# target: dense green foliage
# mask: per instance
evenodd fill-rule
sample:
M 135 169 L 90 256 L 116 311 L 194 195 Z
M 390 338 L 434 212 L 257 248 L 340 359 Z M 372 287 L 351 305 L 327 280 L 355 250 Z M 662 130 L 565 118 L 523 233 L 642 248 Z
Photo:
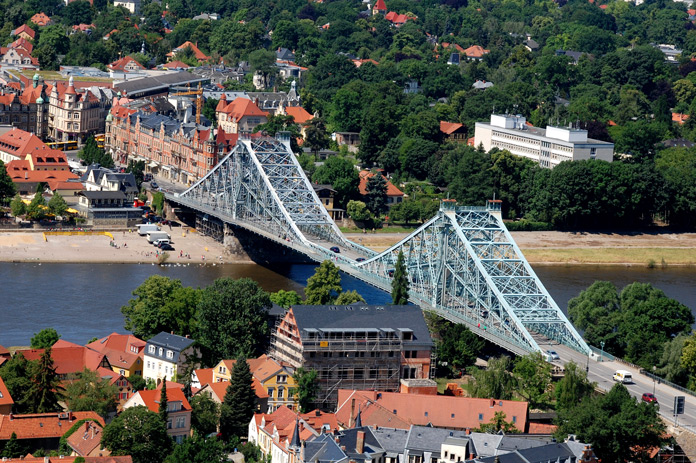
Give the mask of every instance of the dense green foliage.
M 111 451 L 112 455 L 131 455 L 134 463 L 154 463 L 161 462 L 169 452 L 172 442 L 167 433 L 166 426 L 157 413 L 153 412 L 142 406 L 135 406 L 125 410 L 104 428 L 101 442 L 104 447 Z
M 28 361 L 21 352 L 14 355 L 0 367 L 0 375 L 14 401 L 13 410 L 16 413 L 29 413 L 27 392 L 31 385 L 31 372 L 34 368 L 35 362 Z
M 33 336 L 30 341 L 30 347 L 33 349 L 41 349 L 50 348 L 54 343 L 58 341 L 61 337 L 54 328 L 45 328 L 40 331 Z
M 99 148 L 98 145 L 93 136 L 90 136 L 87 140 L 84 146 L 78 154 L 78 156 L 86 165 L 97 164 L 101 165 L 103 167 L 110 168 L 114 166 L 114 162 L 110 154 L 107 154 L 103 148 Z
M 315 274 L 307 280 L 307 285 L 305 289 L 305 303 L 311 305 L 324 305 L 332 303 L 336 298 L 341 293 L 342 289 L 340 285 L 341 280 L 338 267 L 328 260 L 324 260 L 315 271 Z
M 279 292 L 272 293 L 269 295 L 271 302 L 280 306 L 287 309 L 294 305 L 301 303 L 302 299 L 296 291 L 288 290 L 290 291 L 282 290 L 277 291 Z
M 317 380 L 317 374 L 316 370 L 307 370 L 300 366 L 295 372 L 293 377 L 297 385 L 296 398 L 301 413 L 307 413 L 312 410 L 319 391 L 320 386 Z
M 409 285 L 408 273 L 404 258 L 403 252 L 400 249 L 396 263 L 391 284 L 392 290 L 391 294 L 392 298 L 392 303 L 395 305 L 403 305 L 408 304 L 409 294 Z
M 659 364 L 661 360 L 665 343 L 681 333 L 689 333 L 694 322 L 694 318 L 689 308 L 665 295 L 662 291 L 644 283 L 634 283 L 625 287 L 619 295 L 615 286 L 609 282 L 596 282 L 577 297 L 569 301 L 568 308 L 569 317 L 577 327 L 584 331 L 584 337 L 591 344 L 597 346 L 603 342 L 606 351 L 649 369 Z
M 11 178 L 8 173 L 4 162 L 0 160 L 0 202 L 6 205 L 9 200 L 16 194 L 16 188 Z
M 227 461 L 224 443 L 216 437 L 209 437 L 205 438 L 196 433 L 192 437 L 185 439 L 183 443 L 175 446 L 173 452 L 164 459 L 164 463 L 222 463 Z
M 219 420 L 220 406 L 205 394 L 197 394 L 189 400 L 192 409 L 191 422 L 192 429 L 198 434 L 202 436 L 206 436 L 216 431 Z
M 571 362 L 564 365 L 564 376 L 558 382 L 555 387 L 556 406 L 558 410 L 571 410 L 579 404 L 582 400 L 591 395 L 596 385 L 588 381 L 586 372 L 581 369 L 577 364 Z
M 51 348 L 47 348 L 41 355 L 38 361 L 32 364 L 30 371 L 30 384 L 28 390 L 21 392 L 24 396 L 23 401 L 29 413 L 45 413 L 62 411 L 62 407 L 59 403 L 64 388 L 62 387 L 51 356 Z
M 65 386 L 64 400 L 69 409 L 73 411 L 93 411 L 97 413 L 102 417 L 106 417 L 108 413 L 116 411 L 117 404 L 116 400 L 118 389 L 115 385 L 111 385 L 109 379 L 98 377 L 97 372 L 85 369 L 73 378 L 69 380 Z
M 226 392 L 220 411 L 220 433 L 223 439 L 228 442 L 233 438 L 241 438 L 247 435 L 248 424 L 256 408 L 256 395 L 253 389 L 252 382 L 252 375 L 245 357 L 242 356 L 237 358 L 231 373 L 231 377 Z

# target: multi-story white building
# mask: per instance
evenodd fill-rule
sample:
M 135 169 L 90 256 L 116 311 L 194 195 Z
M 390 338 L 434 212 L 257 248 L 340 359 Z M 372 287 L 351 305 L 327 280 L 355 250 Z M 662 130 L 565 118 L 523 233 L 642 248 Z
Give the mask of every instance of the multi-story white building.
M 549 126 L 543 129 L 526 125 L 525 117 L 518 115 L 500 115 L 492 114 L 490 123 L 476 122 L 475 127 L 475 146 L 482 145 L 486 151 L 496 148 L 509 151 L 515 155 L 525 157 L 539 163 L 541 167 L 552 168 L 564 161 L 573 161 L 589 159 L 597 159 L 612 162 L 615 144 L 588 138 L 587 130 Z
M 144 360 L 143 379 L 153 379 L 158 383 L 162 380 L 174 381 L 179 370 L 194 353 L 193 340 L 189 338 L 162 332 L 147 341 L 143 362 Z

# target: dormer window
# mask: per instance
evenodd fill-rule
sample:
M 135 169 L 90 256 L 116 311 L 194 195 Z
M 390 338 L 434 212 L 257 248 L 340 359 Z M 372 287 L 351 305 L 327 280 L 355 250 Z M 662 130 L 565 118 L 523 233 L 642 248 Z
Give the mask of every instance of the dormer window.
M 160 347 L 158 351 L 158 355 L 161 356 L 163 356 L 164 351 L 162 347 Z
M 156 349 L 155 346 L 151 345 L 150 347 L 149 345 L 149 353 L 151 354 L 155 354 Z
M 166 355 L 168 359 L 173 359 L 173 351 L 169 350 L 167 350 L 167 354 Z

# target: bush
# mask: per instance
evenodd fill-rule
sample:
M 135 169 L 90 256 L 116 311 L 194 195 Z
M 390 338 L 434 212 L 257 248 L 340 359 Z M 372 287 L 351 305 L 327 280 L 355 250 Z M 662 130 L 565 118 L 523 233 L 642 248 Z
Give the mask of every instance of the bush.
M 536 222 L 524 220 L 509 222 L 505 222 L 506 228 L 510 231 L 549 231 L 553 230 L 551 223 L 545 222 Z

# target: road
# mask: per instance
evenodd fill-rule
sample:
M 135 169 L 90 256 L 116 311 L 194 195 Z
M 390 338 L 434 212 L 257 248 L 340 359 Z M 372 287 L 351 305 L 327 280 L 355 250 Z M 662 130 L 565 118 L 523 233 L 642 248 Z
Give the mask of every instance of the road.
M 556 351 L 561 359 L 552 362 L 556 365 L 561 366 L 566 363 L 573 361 L 581 367 L 589 367 L 588 377 L 590 381 L 597 383 L 598 388 L 608 392 L 615 384 L 612 378 L 615 371 L 620 369 L 630 371 L 633 377 L 633 383 L 626 386 L 631 395 L 640 400 L 643 393 L 655 391 L 655 395 L 658 400 L 660 414 L 667 423 L 674 424 L 673 408 L 675 396 L 685 396 L 685 414 L 678 416 L 678 425 L 696 434 L 696 397 L 674 389 L 666 384 L 657 384 L 650 378 L 639 373 L 639 369 L 631 367 L 616 361 L 610 361 L 605 358 L 602 362 L 590 359 L 585 355 L 563 345 L 545 340 L 536 339 L 540 346 L 544 351 L 548 349 Z

